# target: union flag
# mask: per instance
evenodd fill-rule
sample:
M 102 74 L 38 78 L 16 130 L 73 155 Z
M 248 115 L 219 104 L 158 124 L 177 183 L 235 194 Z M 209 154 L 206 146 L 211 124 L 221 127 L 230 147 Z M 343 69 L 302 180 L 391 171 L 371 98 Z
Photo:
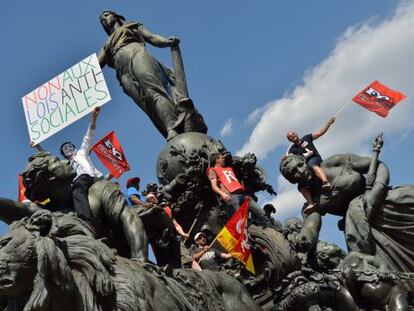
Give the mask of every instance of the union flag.
M 220 243 L 226 250 L 226 251 L 245 265 L 247 270 L 254 274 L 255 274 L 255 271 L 251 253 L 250 246 L 248 241 L 247 226 L 247 222 L 249 210 L 250 197 L 247 197 L 246 199 L 240 207 L 231 218 L 218 234 L 216 238 Z
M 377 81 L 374 81 L 356 95 L 354 97 L 352 100 L 367 109 L 375 113 L 380 116 L 385 118 L 388 114 L 390 110 L 406 97 L 403 93 L 393 90 Z
M 111 132 L 106 135 L 95 144 L 92 149 L 96 154 L 103 164 L 110 172 L 115 178 L 119 178 L 124 172 L 129 170 L 129 165 L 122 148 L 113 130 Z

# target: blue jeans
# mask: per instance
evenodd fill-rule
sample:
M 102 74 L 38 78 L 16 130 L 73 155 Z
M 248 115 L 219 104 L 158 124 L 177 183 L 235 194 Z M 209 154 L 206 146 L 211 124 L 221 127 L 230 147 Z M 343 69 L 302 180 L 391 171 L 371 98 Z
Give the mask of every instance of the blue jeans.
M 272 225 L 270 221 L 266 215 L 263 209 L 259 207 L 255 201 L 251 198 L 250 197 L 249 207 L 249 211 L 250 211 L 253 222 L 259 225 L 267 227 L 273 226 Z M 233 214 L 244 202 L 248 196 L 249 195 L 247 195 L 243 193 L 234 193 L 236 194 L 231 194 L 231 200 L 227 202 L 225 202 L 226 207 L 232 210 Z

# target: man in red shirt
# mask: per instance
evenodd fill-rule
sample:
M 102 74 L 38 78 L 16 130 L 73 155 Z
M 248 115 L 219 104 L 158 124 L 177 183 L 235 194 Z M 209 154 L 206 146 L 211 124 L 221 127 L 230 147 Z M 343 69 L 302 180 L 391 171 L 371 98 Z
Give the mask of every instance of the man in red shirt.
M 210 165 L 211 165 L 208 171 L 208 175 L 211 183 L 212 189 L 215 193 L 219 195 L 225 206 L 233 213 L 241 206 L 248 196 L 245 192 L 245 188 L 239 181 L 235 175 L 231 166 L 225 167 L 225 155 L 218 153 L 216 153 L 211 156 Z M 253 220 L 256 224 L 264 226 L 273 226 L 264 212 L 256 203 L 253 199 L 250 199 L 249 209 Z

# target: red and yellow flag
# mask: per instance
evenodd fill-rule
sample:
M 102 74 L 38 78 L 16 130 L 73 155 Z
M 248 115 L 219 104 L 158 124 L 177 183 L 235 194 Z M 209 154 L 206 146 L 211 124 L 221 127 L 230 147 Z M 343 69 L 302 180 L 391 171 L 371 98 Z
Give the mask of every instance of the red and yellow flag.
M 245 265 L 247 270 L 254 274 L 255 274 L 255 271 L 251 253 L 250 246 L 248 241 L 247 228 L 247 222 L 249 210 L 250 197 L 247 197 L 244 202 L 218 234 L 216 238 L 220 243 L 226 250 L 226 251 Z
M 380 116 L 385 118 L 388 114 L 390 109 L 397 105 L 397 103 L 407 97 L 403 93 L 393 90 L 377 81 L 374 81 L 356 95 L 354 97 L 352 100 L 367 109 L 375 113 Z

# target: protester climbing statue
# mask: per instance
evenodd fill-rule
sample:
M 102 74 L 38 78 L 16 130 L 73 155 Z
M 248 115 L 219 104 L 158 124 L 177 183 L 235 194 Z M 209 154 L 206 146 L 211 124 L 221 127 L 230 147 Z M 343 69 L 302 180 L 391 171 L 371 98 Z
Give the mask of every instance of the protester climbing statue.
M 314 246 L 318 238 L 323 216 L 327 213 L 343 217 L 338 224 L 339 228 L 345 232 L 345 238 L 349 251 L 356 251 L 366 255 L 375 256 L 385 262 L 392 271 L 406 272 L 410 273 L 414 271 L 414 260 L 412 255 L 414 251 L 414 239 L 410 238 L 414 235 L 414 185 L 389 187 L 389 169 L 383 162 L 377 160 L 383 143 L 381 134 L 374 141 L 372 158 L 359 156 L 352 154 L 340 154 L 332 156 L 323 161 L 321 166 L 325 171 L 332 185 L 332 191 L 328 193 L 321 191 L 317 181 L 302 157 L 294 155 L 289 156 L 282 160 L 280 166 L 281 173 L 292 183 L 297 183 L 311 187 L 315 202 L 319 203 L 319 208 L 308 215 L 303 214 L 304 220 L 302 229 L 297 239 L 301 248 L 307 250 Z
M 194 132 L 207 133 L 207 127 L 201 115 L 194 106 L 188 95 L 183 65 L 179 48 L 179 40 L 174 37 L 165 38 L 149 31 L 140 22 L 126 22 L 124 17 L 110 10 L 103 12 L 100 16 L 100 20 L 104 29 L 109 36 L 104 47 L 100 50 L 98 57 L 101 67 L 108 65 L 116 70 L 116 75 L 125 93 L 132 98 L 139 107 L 145 112 L 162 135 L 168 140 L 181 133 Z M 156 60 L 145 47 L 146 43 L 162 48 L 171 47 L 174 66 L 174 71 Z

